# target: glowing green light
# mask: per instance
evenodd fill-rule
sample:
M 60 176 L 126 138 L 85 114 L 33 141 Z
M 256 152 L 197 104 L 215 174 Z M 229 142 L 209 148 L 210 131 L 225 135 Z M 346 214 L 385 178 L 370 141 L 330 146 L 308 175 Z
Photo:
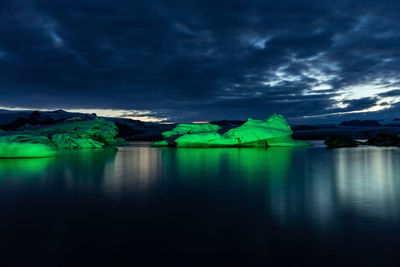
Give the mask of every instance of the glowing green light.
M 55 155 L 56 153 L 55 147 L 53 146 L 47 137 L 26 135 L 20 135 L 16 135 L 6 136 L 0 136 L 0 158 L 19 158 L 42 157 L 47 157 Z
M 163 136 L 173 142 L 163 141 L 154 143 L 153 146 L 166 146 L 175 143 L 177 147 L 227 147 L 231 146 L 236 147 L 255 147 L 278 146 L 290 146 L 292 147 L 307 146 L 308 144 L 302 141 L 293 140 L 291 137 L 293 133 L 289 125 L 283 116 L 275 114 L 264 120 L 254 120 L 250 118 L 242 125 L 232 129 L 222 135 L 218 133 L 220 126 L 209 124 L 180 124 L 172 130 L 163 133 Z
M 26 177 L 30 175 L 34 175 L 40 173 L 47 168 L 47 166 L 55 159 L 48 157 L 44 157 L 40 158 L 32 158 L 0 159 L 0 177 L 6 174 L 12 174 L 18 177 Z
M 124 143 L 124 140 L 120 138 L 114 139 L 118 133 L 118 129 L 114 123 L 103 119 L 95 118 L 97 119 L 84 121 L 77 120 L 67 121 L 64 123 L 57 124 L 33 130 L 22 130 L 7 132 L 0 132 L 0 158 L 42 157 L 47 157 L 55 155 L 58 149 L 86 149 L 101 148 L 107 146 L 112 146 Z
M 164 165 L 174 172 L 174 176 L 183 181 L 187 182 L 194 181 L 208 183 L 220 183 L 223 177 L 227 177 L 247 180 L 249 184 L 254 183 L 262 182 L 268 179 L 273 183 L 280 183 L 285 180 L 290 170 L 291 159 L 293 151 L 292 147 L 271 147 L 269 148 L 215 148 L 203 149 L 193 148 L 171 149 L 162 149 L 161 152 Z
M 162 134 L 164 138 L 169 138 L 176 135 L 181 135 L 191 133 L 189 134 L 198 133 L 208 133 L 217 132 L 221 129 L 218 125 L 216 125 L 209 123 L 202 123 L 200 124 L 180 124 L 176 126 L 173 130 L 164 132 Z
M 56 151 L 53 147 L 42 144 L 26 143 L 15 143 L 4 142 L 0 141 L 0 158 L 19 158 L 42 157 L 47 157 L 56 155 Z

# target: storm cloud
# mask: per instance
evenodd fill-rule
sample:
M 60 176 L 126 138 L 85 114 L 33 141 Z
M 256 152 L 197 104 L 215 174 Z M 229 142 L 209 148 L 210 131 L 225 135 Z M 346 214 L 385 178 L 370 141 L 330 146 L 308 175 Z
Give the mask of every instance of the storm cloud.
M 400 2 L 363 0 L 345 1 L 299 1 L 293 0 L 271 1 L 260 0 L 226 1 L 154 1 L 129 1 L 39 0 L 35 1 L 8 0 L 0 2 L 0 106 L 10 107 L 84 109 L 114 109 L 165 118 L 171 121 L 197 121 L 221 119 L 245 119 L 249 117 L 262 118 L 272 113 L 280 113 L 291 119 L 313 116 L 358 112 L 381 112 L 398 106 L 400 96 L 398 92 L 400 61 Z

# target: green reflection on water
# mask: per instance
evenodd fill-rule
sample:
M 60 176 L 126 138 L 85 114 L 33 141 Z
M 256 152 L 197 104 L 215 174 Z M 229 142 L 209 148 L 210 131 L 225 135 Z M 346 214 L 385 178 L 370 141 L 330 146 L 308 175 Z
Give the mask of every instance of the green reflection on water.
M 294 148 L 282 147 L 272 147 L 270 148 L 215 148 L 201 149 L 195 148 L 175 149 L 167 148 L 162 150 L 163 163 L 170 168 L 174 168 L 178 176 L 183 179 L 199 179 L 210 180 L 222 177 L 239 177 L 249 182 L 261 179 L 267 179 L 271 182 L 281 182 L 287 178 L 290 167 L 291 159 L 291 155 Z
M 124 196 L 139 196 L 143 199 L 158 198 L 157 194 L 182 197 L 185 192 L 184 199 L 194 196 L 200 201 L 212 199 L 222 193 L 228 196 L 245 196 L 250 199 L 258 196 L 257 200 L 248 204 L 262 205 L 263 200 L 280 223 L 294 222 L 303 218 L 305 210 L 315 224 L 326 227 L 339 215 L 338 210 L 346 210 L 370 218 L 388 219 L 397 220 L 400 216 L 399 194 L 400 190 L 400 150 L 396 148 L 382 148 L 364 147 L 347 149 L 327 150 L 320 148 L 293 148 L 281 147 L 259 148 L 210 148 L 206 149 L 190 148 L 156 148 L 127 146 L 117 151 L 110 149 L 66 151 L 52 158 L 18 159 L 0 159 L 0 191 L 12 192 L 26 185 L 39 188 L 45 192 L 59 191 L 61 195 L 72 193 L 78 196 L 96 195 L 117 197 Z
M 107 148 L 103 149 L 92 149 L 70 150 L 65 150 L 57 159 L 57 171 L 61 172 L 61 176 L 68 180 L 68 185 L 77 190 L 92 190 L 97 188 L 101 188 L 105 177 L 105 172 L 108 166 L 114 164 L 116 153 L 117 155 L 117 150 L 113 148 Z
M 103 165 L 114 160 L 117 150 L 113 148 L 105 148 L 101 149 L 92 149 L 70 150 L 65 150 L 60 153 L 59 160 L 62 160 L 71 165 L 76 166 L 79 171 L 86 169 L 91 169 L 92 166 L 94 169 L 103 168 L 105 167 Z
M 115 158 L 116 150 L 112 148 L 105 149 L 99 149 L 97 150 L 89 149 L 61 151 L 56 157 L 42 158 L 26 158 L 4 159 L 0 159 L 0 178 L 33 178 L 38 179 L 38 183 L 44 179 L 50 181 L 72 177 L 74 181 L 85 180 L 102 180 L 104 176 L 104 170 L 106 165 L 111 163 L 112 164 Z
M 45 169 L 46 170 L 50 163 L 54 162 L 54 158 L 25 158 L 21 159 L 0 159 L 0 177 L 5 177 L 6 174 L 11 174 L 14 176 L 30 176 L 42 173 Z

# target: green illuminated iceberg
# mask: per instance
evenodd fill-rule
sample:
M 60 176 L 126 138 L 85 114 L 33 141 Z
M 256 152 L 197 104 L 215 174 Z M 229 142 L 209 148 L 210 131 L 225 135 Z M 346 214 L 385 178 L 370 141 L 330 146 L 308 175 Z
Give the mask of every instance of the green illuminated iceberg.
M 20 158 L 41 157 L 45 157 L 52 156 L 56 154 L 56 150 L 54 145 L 50 141 L 47 137 L 41 136 L 26 135 L 20 134 L 13 135 L 5 136 L 0 136 L 0 158 Z
M 162 135 L 165 138 L 169 138 L 174 136 L 187 134 L 200 133 L 208 133 L 217 132 L 222 129 L 221 128 L 220 126 L 209 123 L 203 123 L 199 124 L 179 124 L 173 129 L 172 130 L 163 132 Z
M 122 144 L 125 140 L 114 137 L 118 134 L 118 130 L 114 122 L 107 121 L 99 118 L 91 120 L 86 120 L 74 119 L 64 122 L 34 129 L 28 127 L 24 127 L 20 130 L 12 131 L 4 131 L 0 132 L 0 158 L 40 157 L 48 157 L 56 154 L 57 150 L 62 149 L 86 149 L 101 148 L 107 146 L 112 146 Z
M 258 120 L 250 119 L 240 126 L 232 129 L 223 134 L 218 133 L 222 129 L 217 125 L 208 123 L 202 124 L 180 124 L 170 131 L 163 133 L 164 140 L 154 143 L 153 146 L 166 146 L 189 147 L 256 147 L 279 146 L 290 147 L 307 146 L 308 144 L 302 141 L 294 140 L 291 137 L 293 133 L 289 125 L 283 116 L 275 114 L 264 120 Z

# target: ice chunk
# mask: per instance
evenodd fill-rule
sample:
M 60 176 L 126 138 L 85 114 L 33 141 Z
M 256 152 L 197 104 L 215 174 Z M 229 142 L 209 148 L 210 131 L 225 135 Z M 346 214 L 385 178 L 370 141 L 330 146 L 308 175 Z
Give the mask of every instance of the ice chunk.
M 264 120 L 256 120 L 249 118 L 247 122 L 238 127 L 234 128 L 223 134 L 218 133 L 219 126 L 211 124 L 180 124 L 170 131 L 164 132 L 163 136 L 169 140 L 154 143 L 153 146 L 166 146 L 189 147 L 226 147 L 233 146 L 237 147 L 260 146 L 264 147 L 269 146 L 307 146 L 308 144 L 302 141 L 293 140 L 291 137 L 293 133 L 289 125 L 283 116 L 275 114 Z

